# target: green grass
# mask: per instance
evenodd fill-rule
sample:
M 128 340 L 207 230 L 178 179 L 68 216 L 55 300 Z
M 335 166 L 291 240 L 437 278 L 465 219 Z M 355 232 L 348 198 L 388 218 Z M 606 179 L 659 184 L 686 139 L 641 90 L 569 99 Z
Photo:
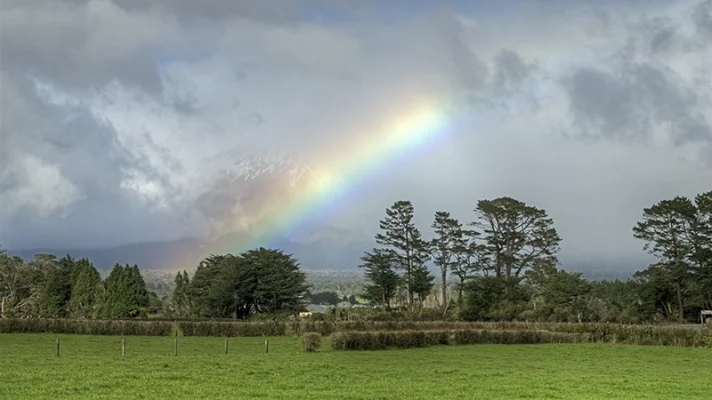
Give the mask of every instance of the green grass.
M 60 358 L 54 355 L 56 335 L 32 334 L 0 334 L 0 399 L 254 399 L 453 399 L 472 398 L 499 399 L 503 398 L 592 399 L 677 399 L 690 398 L 709 399 L 712 393 L 712 349 L 593 344 L 496 345 L 440 346 L 416 349 L 363 352 L 359 351 L 331 351 L 327 342 L 315 353 L 301 352 L 301 338 L 270 338 L 270 354 L 264 354 L 264 338 L 230 338 L 230 355 L 224 355 L 224 338 L 179 337 L 179 356 L 173 356 L 173 339 L 164 337 L 126 337 L 127 355 L 125 361 L 120 358 L 121 337 L 60 335 L 62 347 Z

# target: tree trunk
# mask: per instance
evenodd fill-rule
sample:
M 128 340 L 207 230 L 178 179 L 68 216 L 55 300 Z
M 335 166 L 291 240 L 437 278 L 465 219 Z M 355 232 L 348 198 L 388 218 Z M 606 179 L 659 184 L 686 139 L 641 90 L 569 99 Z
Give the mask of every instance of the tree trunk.
M 461 278 L 460 283 L 458 286 L 458 307 L 460 308 L 462 307 L 462 303 L 464 280 L 462 279 Z
M 386 310 L 386 295 L 384 290 L 382 290 L 381 303 L 382 311 L 385 312 Z
M 0 302 L 0 318 L 4 318 L 5 316 L 5 297 L 2 297 L 1 301 Z
M 681 287 L 679 279 L 675 279 L 675 287 L 678 305 L 679 318 L 681 322 L 684 320 L 684 309 L 682 296 L 681 291 Z
M 446 293 L 447 287 L 446 283 L 447 273 L 447 269 L 443 268 L 441 272 L 442 272 L 442 293 L 443 305 L 447 307 L 447 297 Z

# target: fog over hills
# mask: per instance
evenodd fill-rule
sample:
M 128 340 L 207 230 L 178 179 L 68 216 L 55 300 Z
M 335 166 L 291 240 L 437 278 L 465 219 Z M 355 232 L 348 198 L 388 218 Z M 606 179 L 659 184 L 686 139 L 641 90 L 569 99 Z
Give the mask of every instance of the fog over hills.
M 193 270 L 201 259 L 211 254 L 235 253 L 244 250 L 238 243 L 248 243 L 255 240 L 245 233 L 230 233 L 211 241 L 197 238 L 185 238 L 171 241 L 138 243 L 108 248 L 64 248 L 57 249 L 43 248 L 16 250 L 9 252 L 29 260 L 37 253 L 49 253 L 61 257 L 68 254 L 76 258 L 88 257 L 101 270 L 106 272 L 116 263 L 138 264 L 144 270 L 171 271 L 182 269 Z M 359 273 L 360 258 L 364 251 L 369 251 L 377 245 L 372 237 L 342 229 L 324 227 L 320 229 L 314 229 L 301 238 L 273 237 L 265 247 L 277 248 L 294 255 L 306 271 L 332 271 L 343 274 Z M 578 259 L 566 256 L 561 258 L 561 266 L 568 270 L 583 272 L 586 278 L 595 280 L 604 279 L 629 279 L 635 271 L 644 269 L 651 261 L 642 253 L 640 258 L 614 259 L 603 257 L 590 257 Z

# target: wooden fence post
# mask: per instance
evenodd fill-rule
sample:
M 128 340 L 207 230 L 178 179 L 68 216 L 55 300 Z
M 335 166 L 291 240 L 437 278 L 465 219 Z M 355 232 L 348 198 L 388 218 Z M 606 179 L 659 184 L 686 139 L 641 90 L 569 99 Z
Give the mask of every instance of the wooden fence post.
M 57 357 L 60 356 L 60 340 L 58 337 L 56 340 L 56 355 Z
M 265 341 L 265 353 L 268 353 L 269 351 L 269 344 L 267 338 Z
M 229 351 L 228 339 L 226 337 L 224 347 L 225 355 L 228 355 Z
M 126 339 L 122 338 L 122 341 L 121 346 L 122 344 L 121 351 L 121 356 L 123 360 L 125 357 L 126 348 L 125 347 L 125 340 Z
M 177 356 L 178 354 L 178 343 L 177 336 L 174 340 L 174 356 Z

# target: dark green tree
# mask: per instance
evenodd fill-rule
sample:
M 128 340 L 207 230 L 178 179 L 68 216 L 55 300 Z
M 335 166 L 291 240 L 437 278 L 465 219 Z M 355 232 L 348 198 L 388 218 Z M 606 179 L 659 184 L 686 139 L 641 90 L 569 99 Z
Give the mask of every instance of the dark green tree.
M 487 269 L 493 271 L 496 277 L 502 277 L 508 280 L 519 279 L 523 271 L 536 265 L 545 262 L 555 266 L 558 261 L 556 255 L 561 239 L 553 226 L 553 221 L 544 210 L 529 205 L 509 197 L 504 197 L 491 200 L 482 200 L 478 202 L 475 212 L 478 218 L 471 224 L 482 231 L 489 263 Z
M 528 292 L 520 285 L 511 285 L 511 283 L 502 277 L 490 276 L 477 276 L 470 279 L 466 284 L 464 289 L 466 302 L 464 309 L 460 313 L 460 317 L 466 320 L 510 320 L 514 318 L 522 312 L 528 299 Z
M 82 259 L 75 262 L 71 273 L 72 277 L 70 308 L 71 315 L 78 317 L 88 317 L 93 315 L 99 305 L 99 292 L 102 284 L 100 274 L 91 262 L 87 259 Z
M 455 260 L 451 267 L 451 272 L 458 280 L 456 286 L 458 294 L 457 305 L 463 307 L 463 293 L 466 281 L 479 271 L 486 271 L 486 266 L 488 265 L 486 249 L 484 245 L 476 243 L 480 233 L 474 230 L 466 230 L 462 229 L 456 232 L 454 243 L 454 252 Z
M 238 255 L 212 256 L 200 265 L 191 283 L 192 300 L 201 306 L 201 315 L 215 317 L 232 317 L 244 319 L 255 313 L 267 313 L 294 312 L 303 309 L 302 297 L 307 289 L 306 276 L 299 268 L 298 262 L 291 256 L 280 251 L 260 248 Z
M 449 212 L 441 211 L 436 212 L 432 226 L 435 236 L 430 243 L 433 261 L 440 270 L 441 274 L 441 295 L 443 307 L 447 307 L 447 274 L 456 265 L 459 240 L 462 236 L 462 226 L 457 219 L 451 217 Z
M 189 315 L 191 312 L 191 304 L 189 292 L 190 284 L 191 284 L 186 270 L 182 272 L 178 272 L 174 280 L 175 286 L 172 296 L 172 302 L 176 313 L 181 316 Z
M 340 302 L 340 300 L 336 292 L 330 291 L 322 291 L 324 292 L 310 293 L 306 293 L 305 297 L 309 298 L 311 302 L 315 304 L 326 305 L 334 305 L 334 306 Z
M 686 197 L 678 196 L 670 200 L 664 200 L 644 209 L 642 218 L 633 229 L 634 237 L 645 241 L 644 250 L 657 257 L 660 262 L 653 264 L 668 276 L 664 279 L 671 284 L 675 292 L 678 318 L 684 320 L 686 284 L 690 277 L 691 269 L 689 261 L 694 254 L 693 230 L 697 216 L 696 206 Z
M 712 309 L 712 191 L 696 195 L 695 202 L 697 213 L 692 235 L 693 249 L 693 253 L 692 257 L 694 291 L 697 305 L 705 309 Z
M 382 310 L 390 309 L 390 304 L 398 289 L 400 282 L 400 278 L 395 270 L 396 266 L 396 256 L 390 251 L 378 249 L 374 249 L 371 253 L 366 252 L 361 259 L 365 262 L 358 267 L 365 269 L 365 276 L 368 282 L 364 287 L 365 297 L 374 303 L 379 304 Z
M 419 306 L 422 306 L 422 304 L 433 289 L 435 278 L 430 272 L 425 265 L 420 265 L 413 269 L 413 283 L 412 285 L 413 293 L 418 296 Z
M 192 306 L 191 313 L 200 316 L 208 317 L 214 315 L 218 305 L 213 304 L 214 297 L 210 295 L 210 290 L 213 283 L 217 281 L 220 270 L 220 264 L 229 256 L 212 254 L 200 262 L 187 289 L 187 295 Z
M 116 264 L 105 281 L 106 293 L 105 298 L 104 313 L 105 317 L 116 318 L 137 317 L 144 313 L 149 304 L 149 298 L 145 283 L 137 266 L 131 266 L 127 265 L 123 266 Z
M 525 275 L 533 296 L 544 298 L 544 303 L 539 308 L 539 313 L 548 316 L 555 314 L 559 320 L 564 320 L 582 322 L 587 316 L 588 295 L 590 291 L 589 285 L 583 278 L 581 272 L 570 272 L 558 269 L 549 263 L 544 263 L 527 271 Z
M 6 318 L 14 316 L 23 306 L 29 297 L 30 288 L 27 277 L 30 270 L 25 267 L 23 260 L 19 257 L 13 256 L 9 256 L 5 249 L 0 249 L 0 318 Z
M 413 221 L 414 213 L 414 207 L 410 201 L 398 201 L 386 210 L 386 218 L 380 221 L 380 228 L 383 232 L 376 235 L 377 243 L 386 246 L 394 255 L 397 267 L 403 271 L 402 281 L 406 288 L 408 304 L 411 310 L 414 306 L 414 297 L 416 281 L 416 274 L 423 269 L 430 257 L 428 245 L 422 238 L 420 231 L 416 228 Z
M 71 276 L 68 272 L 65 267 L 56 266 L 45 273 L 39 299 L 40 316 L 53 318 L 62 317 L 66 317 L 69 313 L 69 301 L 71 297 Z
M 39 313 L 40 316 L 54 318 L 67 316 L 69 311 L 69 300 L 71 296 L 71 271 L 75 261 L 68 255 L 58 261 L 54 256 L 46 255 L 42 255 L 41 262 L 36 264 L 38 268 L 37 281 Z

